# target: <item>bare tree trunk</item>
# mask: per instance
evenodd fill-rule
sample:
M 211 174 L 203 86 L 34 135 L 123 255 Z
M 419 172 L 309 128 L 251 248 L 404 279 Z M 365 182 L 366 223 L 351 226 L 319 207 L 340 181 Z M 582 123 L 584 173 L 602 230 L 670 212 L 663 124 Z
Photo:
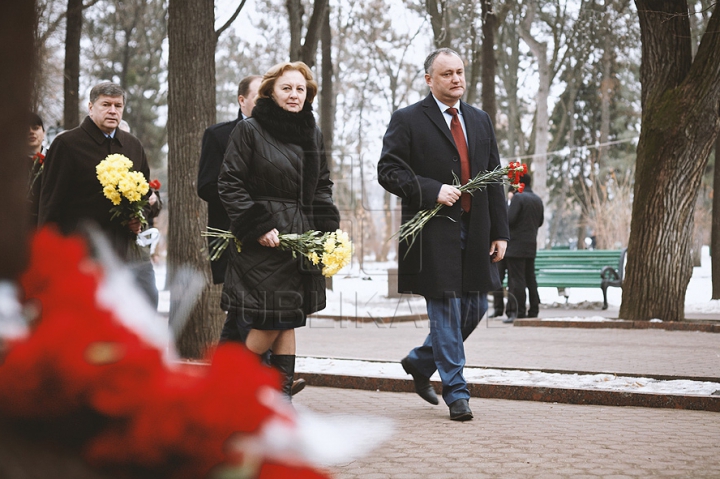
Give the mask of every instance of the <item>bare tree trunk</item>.
M 302 33 L 302 17 L 304 13 L 304 9 L 301 0 L 286 0 L 286 7 L 288 12 L 290 41 L 290 48 L 289 53 L 290 61 L 297 61 L 301 59 Z
M 169 40 L 168 89 L 168 207 L 169 226 L 168 235 L 168 280 L 171 285 L 179 267 L 185 265 L 202 272 L 206 285 L 211 285 L 209 265 L 204 253 L 205 241 L 201 236 L 206 224 L 206 207 L 196 194 L 195 185 L 198 159 L 200 154 L 202 136 L 205 128 L 214 122 L 216 105 L 215 101 L 215 62 L 214 58 L 217 38 L 214 29 L 214 0 L 170 0 L 168 8 L 168 36 Z M 207 287 L 192 312 L 187 324 L 177 339 L 178 349 L 182 357 L 193 358 L 203 357 L 206 347 L 219 339 L 222 324 L 222 315 L 209 315 L 218 299 L 212 288 Z M 178 298 L 171 298 L 170 320 L 173 321 L 178 310 Z
M 481 55 L 484 53 L 479 45 L 478 38 L 478 32 L 473 21 L 470 27 L 470 38 L 471 48 L 469 53 L 470 57 L 469 67 L 466 72 L 466 101 L 468 104 L 475 105 L 478 97 L 477 90 L 478 90 L 477 85 L 480 80 L 482 67 Z
M 534 165 L 533 176 L 533 190 L 542 200 L 545 205 L 549 205 L 549 192 L 547 186 L 547 154 L 549 142 L 549 118 L 548 101 L 552 76 L 551 70 L 548 60 L 547 43 L 538 41 L 531 35 L 531 26 L 534 19 L 536 4 L 531 2 L 527 13 L 520 26 L 520 36 L 527 45 L 537 61 L 539 81 L 536 96 L 535 132 L 534 151 L 533 161 Z M 538 244 L 545 244 L 547 237 L 547 227 L 541 227 L 538 232 Z M 549 209 L 545 208 L 546 219 L 545 225 L 549 224 Z
M 609 142 L 610 126 L 610 106 L 614 88 L 614 84 L 612 76 L 612 57 L 613 53 L 611 40 L 607 37 L 604 42 L 605 46 L 602 59 L 602 78 L 600 87 L 601 105 L 601 111 L 600 134 L 599 142 L 601 145 L 598 150 L 598 165 L 601 171 L 607 164 L 607 158 L 608 146 L 605 145 Z
M 316 62 L 317 49 L 321 34 L 322 27 L 325 22 L 326 12 L 329 8 L 329 0 L 315 0 L 312 15 L 309 21 L 305 39 L 302 46 L 300 59 L 312 68 Z
M 492 4 L 492 0 L 482 0 L 482 15 L 483 19 L 482 30 L 483 37 L 482 50 L 482 108 L 489 116 L 494 126 L 496 124 L 497 116 L 497 107 L 495 87 L 496 64 L 494 51 L 496 26 L 497 18 L 493 10 Z
M 27 148 L 26 144 L 28 119 L 27 114 L 30 104 L 30 94 L 33 83 L 32 74 L 34 53 L 33 42 L 34 2 L 10 2 L 4 6 L 0 22 L 0 91 L 7 93 L 0 96 L 0 122 L 3 126 L 0 130 L 0 155 L 3 159 L 0 169 L 0 226 L 0 252 L 0 280 L 16 280 L 27 265 L 27 252 L 29 222 L 29 204 L 27 200 L 27 190 L 30 162 L 27 156 Z
M 335 120 L 335 108 L 334 75 L 332 53 L 332 33 L 330 21 L 330 8 L 326 7 L 325 14 L 321 32 L 322 44 L 321 88 L 320 97 L 320 127 L 323 134 L 326 153 L 328 157 L 328 166 L 332 175 L 333 171 L 332 151 L 333 152 Z
M 289 25 L 291 41 L 290 44 L 290 61 L 302 61 L 312 68 L 315 64 L 315 59 L 317 51 L 317 47 L 320 37 L 321 28 L 325 18 L 325 10 L 328 8 L 329 0 L 314 0 L 313 11 L 309 21 L 305 39 L 302 39 L 302 35 L 304 8 L 300 0 L 286 0 L 286 6 L 288 13 Z
M 80 51 L 80 44 L 82 29 L 82 13 L 83 9 L 82 0 L 68 0 L 68 4 L 66 16 L 65 66 L 64 71 L 64 105 L 63 126 L 66 130 L 78 126 L 80 122 L 79 113 L 79 99 L 78 95 L 79 89 Z
M 447 0 L 426 0 L 426 9 L 431 18 L 431 23 L 433 31 L 435 48 L 451 47 L 452 38 L 451 30 L 449 28 L 449 22 L 447 4 Z
M 641 77 L 643 110 L 641 135 L 638 143 L 631 231 L 628 248 L 627 274 L 624 283 L 620 318 L 646 320 L 657 318 L 672 321 L 683 321 L 686 291 L 692 272 L 690 260 L 694 211 L 702 175 L 720 126 L 717 106 L 720 101 L 720 20 L 720 9 L 716 6 L 694 61 L 691 56 L 690 33 L 687 2 L 643 0 L 636 0 L 641 29 L 642 49 Z
M 519 127 L 519 113 L 517 91 L 520 52 L 519 51 L 519 38 L 515 25 L 517 13 L 513 13 L 511 22 L 506 22 L 503 26 L 503 34 L 509 44 L 507 46 L 508 52 L 503 48 L 498 48 L 498 53 L 500 60 L 501 75 L 507 96 L 507 101 L 508 109 L 507 113 L 508 121 L 507 139 L 508 143 L 508 155 L 511 157 L 524 154 L 524 149 L 521 145 L 522 130 Z
M 711 255 L 712 295 L 712 299 L 720 299 L 720 134 L 715 141 L 715 160 L 713 176 L 713 193 L 712 216 L 711 240 L 710 251 Z

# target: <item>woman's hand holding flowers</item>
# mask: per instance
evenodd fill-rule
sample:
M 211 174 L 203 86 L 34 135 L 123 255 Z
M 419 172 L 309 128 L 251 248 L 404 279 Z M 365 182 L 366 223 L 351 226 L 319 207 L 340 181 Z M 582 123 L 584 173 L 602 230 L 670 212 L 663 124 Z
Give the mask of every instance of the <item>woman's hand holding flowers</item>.
M 276 247 L 280 245 L 279 232 L 277 229 L 273 229 L 265 234 L 258 238 L 258 242 L 263 246 L 268 247 Z

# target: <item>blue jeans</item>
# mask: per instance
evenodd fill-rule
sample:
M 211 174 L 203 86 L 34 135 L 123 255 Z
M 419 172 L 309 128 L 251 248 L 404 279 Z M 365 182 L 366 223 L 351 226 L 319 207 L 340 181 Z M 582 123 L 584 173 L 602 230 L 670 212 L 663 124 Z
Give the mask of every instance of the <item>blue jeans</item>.
M 410 361 L 424 376 L 431 377 L 437 369 L 439 373 L 443 387 L 442 395 L 445 402 L 449 405 L 459 399 L 469 399 L 470 395 L 463 373 L 465 362 L 464 340 L 473 332 L 487 311 L 488 306 L 487 294 L 478 292 L 468 292 L 459 297 L 452 293 L 443 298 L 426 298 L 428 314 L 430 321 L 430 332 L 423 344 L 407 354 Z M 465 250 L 469 217 L 463 217 L 461 221 L 461 248 Z
M 464 340 L 473 332 L 486 312 L 488 305 L 486 294 L 474 293 L 464 293 L 462 298 L 450 297 L 442 299 L 426 298 L 431 331 L 422 345 L 412 350 L 408 355 L 410 361 L 423 375 L 430 377 L 438 370 L 443 386 L 442 393 L 444 401 L 449 405 L 459 399 L 469 399 L 470 395 L 463 373 L 465 362 Z

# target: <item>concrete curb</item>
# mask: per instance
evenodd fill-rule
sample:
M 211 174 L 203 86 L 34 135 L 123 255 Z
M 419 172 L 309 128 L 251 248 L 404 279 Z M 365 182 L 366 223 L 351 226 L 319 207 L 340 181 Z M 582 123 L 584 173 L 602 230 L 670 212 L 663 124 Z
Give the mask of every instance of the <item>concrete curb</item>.
M 720 333 L 720 324 L 705 322 L 659 322 L 643 321 L 621 320 L 599 321 L 559 321 L 521 318 L 514 321 L 512 326 L 523 327 L 541 327 L 564 328 L 608 329 L 658 329 L 670 331 L 692 331 L 716 333 Z
M 696 410 L 720 412 L 720 396 L 690 396 L 644 393 L 631 393 L 619 391 L 609 391 L 523 386 L 482 384 L 468 383 L 471 397 L 513 400 L 521 400 L 586 405 L 617 406 L 626 406 Z M 364 377 L 301 372 L 296 375 L 306 380 L 309 386 L 382 391 L 387 392 L 414 392 L 413 380 L 407 379 Z M 432 381 L 436 391 L 441 389 L 440 382 Z

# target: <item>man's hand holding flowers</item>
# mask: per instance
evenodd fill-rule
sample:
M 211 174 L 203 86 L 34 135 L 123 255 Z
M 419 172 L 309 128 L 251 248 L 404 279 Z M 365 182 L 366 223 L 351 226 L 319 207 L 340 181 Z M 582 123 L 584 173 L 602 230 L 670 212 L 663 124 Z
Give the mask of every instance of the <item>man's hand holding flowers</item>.
M 131 171 L 133 162 L 123 155 L 117 154 L 110 154 L 96 166 L 97 177 L 103 189 L 103 194 L 115 205 L 109 210 L 112 214 L 111 219 L 122 217 L 122 224 L 128 226 L 130 231 L 137 234 L 141 231 L 142 226 L 148 224 L 142 211 L 148 201 L 143 198 L 149 191 L 149 184 L 141 172 Z

